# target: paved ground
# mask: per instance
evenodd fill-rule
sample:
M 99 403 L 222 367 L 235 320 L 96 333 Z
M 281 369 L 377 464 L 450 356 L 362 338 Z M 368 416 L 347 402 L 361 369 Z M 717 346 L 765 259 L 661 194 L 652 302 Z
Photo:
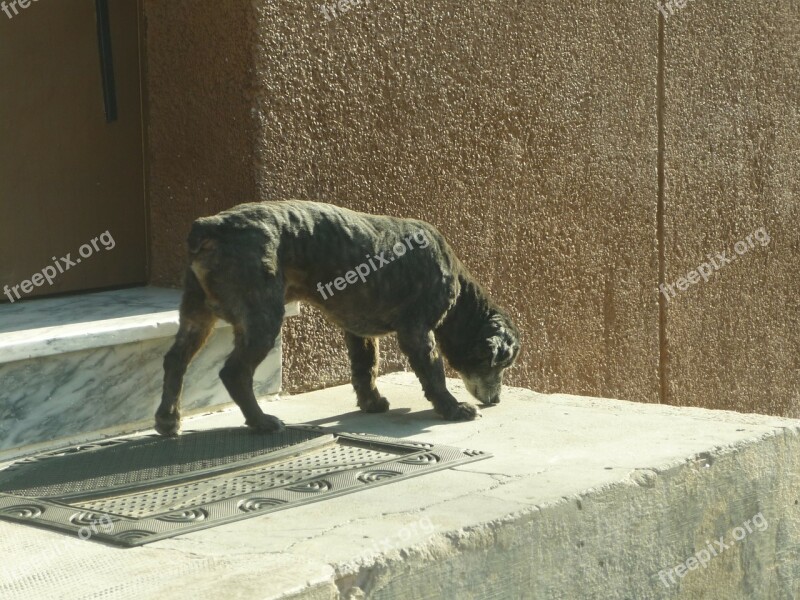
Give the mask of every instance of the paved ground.
M 393 406 L 387 415 L 364 415 L 355 411 L 355 397 L 348 385 L 268 402 L 266 409 L 285 420 L 491 451 L 493 458 L 444 471 L 135 548 L 119 549 L 17 524 L 0 521 L 0 597 L 5 600 L 53 598 L 243 598 L 431 598 L 789 598 L 800 592 L 800 421 L 691 408 L 680 408 L 507 389 L 500 405 L 483 410 L 484 417 L 472 423 L 449 424 L 435 417 L 410 373 L 382 377 L 380 387 Z M 237 411 L 228 411 L 186 421 L 184 429 L 238 425 L 242 419 Z M 469 399 L 460 382 L 449 382 L 457 397 Z

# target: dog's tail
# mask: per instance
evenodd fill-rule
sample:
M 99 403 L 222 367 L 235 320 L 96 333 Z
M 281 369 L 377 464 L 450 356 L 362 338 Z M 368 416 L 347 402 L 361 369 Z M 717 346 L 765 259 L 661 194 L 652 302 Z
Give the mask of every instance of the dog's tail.
M 216 247 L 219 239 L 219 220 L 214 217 L 207 217 L 195 220 L 193 224 L 187 240 L 190 255 L 196 255 L 202 250 L 212 249 Z

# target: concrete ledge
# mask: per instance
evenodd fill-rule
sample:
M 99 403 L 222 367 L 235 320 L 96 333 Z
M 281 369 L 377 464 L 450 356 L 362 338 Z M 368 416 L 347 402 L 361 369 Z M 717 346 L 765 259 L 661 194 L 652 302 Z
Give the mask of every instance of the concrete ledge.
M 381 378 L 380 387 L 393 406 L 387 415 L 364 415 L 354 411 L 355 397 L 347 385 L 269 402 L 267 409 L 285 420 L 435 442 L 492 452 L 490 459 L 425 476 L 124 551 L 12 523 L 0 522 L 0 555 L 12 558 L 0 564 L 0 598 L 50 597 L 77 591 L 84 595 L 137 593 L 139 597 L 183 598 L 189 593 L 197 597 L 322 599 L 327 598 L 791 598 L 800 591 L 800 421 L 743 414 L 560 395 L 541 395 L 524 389 L 506 389 L 501 405 L 484 410 L 484 418 L 472 423 L 446 424 L 433 415 L 412 375 L 400 373 Z M 194 419 L 184 427 L 197 429 L 241 424 L 240 414 L 229 411 Z M 468 398 L 459 382 L 449 381 L 457 396 Z M 710 546 L 717 553 L 706 560 L 701 551 Z

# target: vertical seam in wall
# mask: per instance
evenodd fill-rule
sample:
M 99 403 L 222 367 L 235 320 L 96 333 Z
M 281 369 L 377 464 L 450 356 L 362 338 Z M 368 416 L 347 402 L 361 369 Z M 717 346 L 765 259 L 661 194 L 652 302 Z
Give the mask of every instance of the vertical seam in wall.
M 258 88 L 259 60 L 261 56 L 259 44 L 259 28 L 261 23 L 258 11 L 258 3 L 254 1 L 246 2 L 249 33 L 250 38 L 246 40 L 250 47 L 248 71 L 249 86 L 247 91 L 250 108 L 250 142 L 251 154 L 250 158 L 251 192 L 255 197 L 256 202 L 265 200 L 261 174 L 260 141 L 263 137 L 264 133 L 260 117 L 261 109 Z
M 136 0 L 137 6 L 137 37 L 138 53 L 139 101 L 141 133 L 140 137 L 142 162 L 142 184 L 145 226 L 145 285 L 152 285 L 153 265 L 153 254 L 151 208 L 152 200 L 150 192 L 149 127 L 149 107 L 147 101 L 149 90 L 146 86 L 149 82 L 147 67 L 148 63 L 145 10 L 144 0 Z
M 658 368 L 659 378 L 659 402 L 663 404 L 668 403 L 668 364 L 669 356 L 667 342 L 667 316 L 668 300 L 661 292 L 660 286 L 665 283 L 666 260 L 665 241 L 665 132 L 664 127 L 665 109 L 665 17 L 659 11 L 658 20 L 656 113 L 657 123 L 657 191 L 656 231 L 658 250 L 658 278 L 659 362 Z

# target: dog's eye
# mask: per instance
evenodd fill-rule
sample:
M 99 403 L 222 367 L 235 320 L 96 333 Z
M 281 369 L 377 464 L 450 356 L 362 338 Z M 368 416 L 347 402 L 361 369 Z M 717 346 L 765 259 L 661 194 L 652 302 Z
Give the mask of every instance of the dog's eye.
M 493 358 L 492 362 L 492 366 L 501 366 L 510 361 L 511 355 L 510 349 L 506 347 L 501 347 L 498 351 Z
M 516 352 L 516 348 L 512 345 L 506 342 L 497 342 L 496 340 L 492 340 L 492 351 L 491 366 L 502 366 L 504 367 L 509 365 L 513 362 Z

